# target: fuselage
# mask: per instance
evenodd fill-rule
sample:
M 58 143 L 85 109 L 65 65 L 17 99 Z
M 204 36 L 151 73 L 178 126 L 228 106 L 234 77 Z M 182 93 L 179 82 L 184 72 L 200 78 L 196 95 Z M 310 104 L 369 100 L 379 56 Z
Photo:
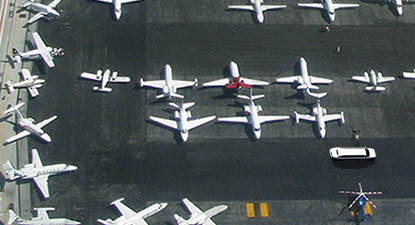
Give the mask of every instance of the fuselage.
M 101 81 L 101 89 L 104 89 L 107 84 L 109 80 L 111 71 L 108 69 L 103 73 Z
M 316 117 L 316 121 L 318 126 L 319 133 L 322 139 L 323 138 L 326 136 L 326 127 L 325 122 L 323 118 L 326 113 L 326 110 L 322 107 L 321 106 L 319 102 L 318 102 L 316 107 L 314 107 L 313 112 L 314 116 Z
M 330 22 L 333 22 L 335 19 L 335 8 L 332 0 L 323 0 L 323 2 L 322 3 L 327 12 Z
M 186 142 L 188 139 L 189 133 L 187 129 L 186 128 L 187 121 L 191 120 L 191 112 L 184 109 L 183 105 L 181 105 L 179 111 L 176 111 L 175 115 L 178 125 L 178 126 L 183 142 Z
M 42 59 L 41 53 L 43 52 L 39 49 L 35 49 L 30 51 L 21 53 L 18 55 L 24 60 L 38 60 Z M 58 56 L 62 56 L 63 54 L 63 49 L 59 48 L 46 47 L 46 52 L 52 56 L 52 58 Z
M 261 133 L 261 124 L 260 126 L 258 107 L 254 104 L 255 103 L 251 100 L 248 106 L 250 111 L 249 112 L 245 112 L 246 115 L 247 113 L 248 121 L 251 124 L 253 132 L 256 138 L 256 139 L 260 139 Z
M 300 65 L 300 69 L 302 80 L 302 82 L 300 81 L 301 79 L 299 79 L 299 81 L 300 85 L 305 84 L 308 86 L 310 86 L 311 83 L 308 71 L 308 66 L 306 61 L 302 56 L 299 61 Z
M 114 224 L 119 225 L 126 225 L 137 224 L 136 222 L 142 219 L 145 219 L 159 212 L 165 208 L 168 204 L 166 203 L 156 203 L 139 212 L 133 216 L 127 219 L 123 216 L 122 216 L 118 218 L 114 221 Z
M 264 19 L 264 17 L 262 8 L 263 2 L 264 4 L 263 0 L 251 0 L 251 4 L 253 7 L 256 14 L 256 18 L 259 23 L 263 23 Z
M 55 17 L 59 17 L 60 15 L 60 13 L 55 9 L 47 5 L 45 5 L 38 3 L 31 3 L 30 6 L 31 9 L 35 11 L 43 14 L 44 15 L 52 16 Z
M 170 65 L 168 64 L 166 64 L 165 67 L 165 84 L 163 88 L 163 93 L 167 95 L 168 96 L 170 96 L 171 93 L 175 93 L 176 92 L 176 88 L 173 86 L 172 81 L 173 80 L 172 75 L 172 69 Z
M 17 173 L 21 176 L 22 179 L 30 179 L 45 175 L 50 176 L 66 172 L 70 172 L 75 170 L 78 168 L 75 166 L 64 164 L 58 164 L 46 166 L 38 167 L 38 168 L 33 165 L 35 164 L 29 164 L 27 165 L 26 165 L 20 169 L 19 169 Z
M 16 88 L 21 88 L 30 87 L 40 84 L 44 83 L 46 81 L 43 79 L 37 79 L 38 76 L 32 76 L 32 79 L 20 82 L 13 84 L 13 87 Z
M 21 225 L 75 225 L 80 224 L 79 222 L 63 218 L 45 219 L 47 220 L 43 219 L 33 218 L 34 219 L 24 221 L 20 221 L 16 224 Z
M 114 13 L 117 20 L 119 20 L 121 16 L 122 13 L 121 0 L 113 0 L 114 8 Z
M 370 83 L 374 86 L 376 86 L 378 83 L 378 78 L 376 72 L 373 70 L 371 70 L 369 75 Z

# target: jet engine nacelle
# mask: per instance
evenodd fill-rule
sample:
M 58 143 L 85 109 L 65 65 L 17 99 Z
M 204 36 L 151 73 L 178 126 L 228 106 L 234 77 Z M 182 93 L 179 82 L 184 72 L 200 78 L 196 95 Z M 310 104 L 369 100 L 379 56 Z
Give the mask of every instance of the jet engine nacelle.
M 102 70 L 98 70 L 96 75 L 97 77 L 97 79 L 101 79 L 103 71 Z
M 111 76 L 111 79 L 115 79 L 118 75 L 118 72 L 116 71 L 114 71 Z
M 42 84 L 37 84 L 32 86 L 34 87 L 32 88 L 41 88 L 42 86 Z
M 168 93 L 169 92 L 169 88 L 167 86 L 163 86 L 163 90 L 162 88 L 163 92 L 164 93 Z
M 378 78 L 382 78 L 382 76 L 383 76 L 381 72 L 378 72 L 377 74 Z
M 174 117 L 176 120 L 180 119 L 180 116 L 178 111 L 175 111 L 174 113 Z
M 325 108 L 322 109 L 323 115 L 326 115 L 327 113 L 327 109 Z
M 263 114 L 263 111 L 262 106 L 258 105 L 257 108 L 258 115 L 259 114 Z
M 315 106 L 315 108 L 313 108 L 313 115 L 318 115 L 318 110 Z
M 189 122 L 192 118 L 192 115 L 190 111 L 187 111 L 187 119 Z
M 246 115 L 250 115 L 251 114 L 249 106 L 244 106 L 244 114 Z
M 35 120 L 34 119 L 29 117 L 28 119 L 27 117 L 28 120 L 34 124 L 35 122 Z

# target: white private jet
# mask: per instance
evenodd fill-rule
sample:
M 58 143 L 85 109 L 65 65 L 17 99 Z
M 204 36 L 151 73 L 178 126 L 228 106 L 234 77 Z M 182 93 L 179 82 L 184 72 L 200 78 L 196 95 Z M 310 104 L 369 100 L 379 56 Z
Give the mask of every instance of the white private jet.
M 5 85 L 7 90 L 9 94 L 15 91 L 15 89 L 22 88 L 27 88 L 28 91 L 31 97 L 33 98 L 39 95 L 39 91 L 37 89 L 42 87 L 43 85 L 42 84 L 46 81 L 43 79 L 37 79 L 40 77 L 37 75 L 31 75 L 31 72 L 27 69 L 23 68 L 25 69 L 22 69 L 20 74 L 21 74 L 22 81 L 21 82 L 17 82 L 15 83 L 11 81 L 7 81 Z
M 19 169 L 15 169 L 11 161 L 7 161 L 3 166 L 8 181 L 13 181 L 19 179 L 33 179 L 36 185 L 42 194 L 44 198 L 48 198 L 51 196 L 49 195 L 48 180 L 49 176 L 57 175 L 62 173 L 71 172 L 77 170 L 77 167 L 75 166 L 64 164 L 56 164 L 47 166 L 43 166 L 43 165 L 37 150 L 32 148 L 32 163 L 25 165 Z
M 396 79 L 395 78 L 391 76 L 389 77 L 384 77 L 381 72 L 376 73 L 372 68 L 370 71 L 370 74 L 366 72 L 364 72 L 364 76 L 352 76 L 351 80 L 362 82 L 369 84 L 370 85 L 365 88 L 366 91 L 385 91 L 386 89 L 386 87 L 378 86 L 378 84 L 388 82 L 394 81 Z
M 163 93 L 157 96 L 156 98 L 158 99 L 167 97 L 170 98 L 174 97 L 179 98 L 183 98 L 185 97 L 176 93 L 177 89 L 195 86 L 199 85 L 198 84 L 198 80 L 191 81 L 173 80 L 172 75 L 172 69 L 170 65 L 166 63 L 165 70 L 165 80 L 148 81 L 144 81 L 142 77 L 140 80 L 140 86 L 143 87 L 150 87 L 158 89 L 161 89 Z
M 285 120 L 291 118 L 288 116 L 269 116 L 261 115 L 263 112 L 261 105 L 255 105 L 254 100 L 259 99 L 265 97 L 265 95 L 252 95 L 252 90 L 251 88 L 250 97 L 242 95 L 238 95 L 237 98 L 242 99 L 249 100 L 248 105 L 244 105 L 244 112 L 246 116 L 231 117 L 223 118 L 218 118 L 218 122 L 227 122 L 240 123 L 251 124 L 253 132 L 256 138 L 256 139 L 260 139 L 261 133 L 261 124 L 263 123 L 275 121 Z
M 179 225 L 216 225 L 212 220 L 211 218 L 221 213 L 227 209 L 229 207 L 226 205 L 222 205 L 216 206 L 204 212 L 201 210 L 189 200 L 185 198 L 182 200 L 186 207 L 190 213 L 190 219 L 186 220 L 177 214 L 174 214 L 174 217 Z
M 24 105 L 26 103 L 20 103 L 19 105 L 13 106 L 5 111 L 4 112 L 5 115 L 11 113 L 15 113 L 17 117 L 16 120 L 16 124 L 22 128 L 25 129 L 14 136 L 13 136 L 7 139 L 4 144 L 8 144 L 28 136 L 32 134 L 37 136 L 47 143 L 51 143 L 51 138 L 42 128 L 50 123 L 57 118 L 57 115 L 55 115 L 38 123 L 35 123 L 34 119 L 30 118 L 24 118 L 23 116 L 18 109 Z
M 101 82 L 101 86 L 94 86 L 93 89 L 94 91 L 107 92 L 111 92 L 112 90 L 111 88 L 107 87 L 106 86 L 108 82 L 113 83 L 128 83 L 131 81 L 130 77 L 124 77 L 118 76 L 118 72 L 114 71 L 111 75 L 111 73 L 110 69 L 108 69 L 104 72 L 104 74 L 102 70 L 98 70 L 96 74 L 88 73 L 89 72 L 84 72 L 79 76 L 82 78 L 91 80 Z
M 14 62 L 21 63 L 23 59 L 24 60 L 38 60 L 42 59 L 46 63 L 48 67 L 53 67 L 55 66 L 53 61 L 54 57 L 60 56 L 58 57 L 60 57 L 64 55 L 63 49 L 61 48 L 57 48 L 47 47 L 44 42 L 40 36 L 36 31 L 32 35 L 36 45 L 37 49 L 31 50 L 27 52 L 21 53 L 15 48 L 13 48 L 13 58 Z
M 241 77 L 239 72 L 239 68 L 237 64 L 233 61 L 232 61 L 229 66 L 231 78 L 226 78 L 213 81 L 205 83 L 201 86 L 206 87 L 210 87 L 225 86 L 226 89 L 235 89 L 237 90 L 243 88 L 250 88 L 253 86 L 265 86 L 269 85 L 269 82 L 260 81 Z
M 273 10 L 282 9 L 288 7 L 285 5 L 266 5 L 264 4 L 264 0 L 250 0 L 250 5 L 234 5 L 228 6 L 228 9 L 243 10 L 252 11 L 256 13 L 256 19 L 258 23 L 262 23 L 264 20 L 264 16 L 263 12 L 264 12 L 268 10 Z
M 329 84 L 333 82 L 333 81 L 329 79 L 316 77 L 314 76 L 310 76 L 308 72 L 308 68 L 306 60 L 302 56 L 299 61 L 300 69 L 300 75 L 290 76 L 291 77 L 280 78 L 276 79 L 276 82 L 281 83 L 295 83 L 299 85 L 295 88 L 298 90 L 317 89 L 319 89 L 319 87 L 312 84 Z
M 39 3 L 36 3 L 35 0 L 27 0 L 24 4 L 23 2 L 22 8 L 26 9 L 31 8 L 29 9 L 38 12 L 32 18 L 28 20 L 27 25 L 31 24 L 40 19 L 46 16 L 50 18 L 56 18 L 60 16 L 60 11 L 62 10 L 59 10 L 55 7 L 62 1 L 60 0 L 55 0 L 51 2 L 51 3 L 47 5 Z
M 325 123 L 328 122 L 336 120 L 341 120 L 342 124 L 345 124 L 344 111 L 339 114 L 328 114 L 327 109 L 320 106 L 320 98 L 321 98 L 327 95 L 327 93 L 318 93 L 320 94 L 308 92 L 308 94 L 317 99 L 316 107 L 314 107 L 312 111 L 312 115 L 305 114 L 300 114 L 295 111 L 294 112 L 294 116 L 297 124 L 301 121 L 299 120 L 304 120 L 313 122 L 317 122 L 317 124 L 319 132 L 321 138 L 324 138 L 326 135 L 326 127 Z
M 113 4 L 114 8 L 114 12 L 116 20 L 119 20 L 121 16 L 122 12 L 122 8 L 121 5 L 125 3 L 129 3 L 141 1 L 143 0 L 94 0 L 97 1 L 106 3 L 110 3 Z
M 41 208 L 35 208 L 33 209 L 37 212 L 37 216 L 28 220 L 23 219 L 17 215 L 14 211 L 9 209 L 9 219 L 7 225 L 76 225 L 81 224 L 80 222 L 72 220 L 65 218 L 49 218 L 47 211 L 54 211 L 55 209 L 56 208 L 44 207 Z
M 298 3 L 299 8 L 300 7 L 317 9 L 326 11 L 330 22 L 333 22 L 335 19 L 335 10 L 342 9 L 350 8 L 354 8 L 359 7 L 359 4 L 351 4 L 339 3 L 335 3 L 334 0 L 321 0 L 321 3 Z
M 171 102 L 168 104 L 176 109 L 174 113 L 174 120 L 167 119 L 151 116 L 149 118 L 150 120 L 163 125 L 172 129 L 179 131 L 183 142 L 186 142 L 188 139 L 190 129 L 191 130 L 207 123 L 215 119 L 217 117 L 214 115 L 210 116 L 199 119 L 192 120 L 192 116 L 191 112 L 187 109 L 195 105 L 194 102 L 178 104 Z
M 96 220 L 100 223 L 106 225 L 147 225 L 147 222 L 144 220 L 151 216 L 156 214 L 165 208 L 168 204 L 166 203 L 157 203 L 150 206 L 138 212 L 136 212 L 121 202 L 125 198 L 121 198 L 111 203 L 111 205 L 115 205 L 115 206 L 119 211 L 121 214 L 121 216 L 115 220 L 109 219 L 104 220 L 100 219 Z

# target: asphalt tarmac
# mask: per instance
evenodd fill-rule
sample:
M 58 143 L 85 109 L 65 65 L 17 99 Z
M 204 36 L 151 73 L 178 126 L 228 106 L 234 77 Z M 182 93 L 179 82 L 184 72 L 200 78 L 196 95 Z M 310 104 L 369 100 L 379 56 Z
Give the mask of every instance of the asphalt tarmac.
M 151 201 L 177 202 L 185 197 L 198 201 L 294 200 L 342 198 L 337 191 L 344 189 L 356 189 L 359 181 L 371 190 L 380 190 L 385 193 L 383 198 L 415 198 L 413 148 L 415 144 L 414 81 L 401 79 L 400 73 L 414 69 L 414 30 L 411 12 L 415 6 L 405 6 L 403 17 L 397 18 L 384 6 L 362 3 L 362 9 L 339 11 L 330 33 L 318 32 L 325 23 L 319 11 L 294 9 L 291 2 L 288 9 L 266 13 L 264 25 L 254 24 L 249 13 L 225 11 L 227 3 L 220 1 L 148 1 L 124 5 L 121 21 L 114 22 L 110 5 L 87 1 L 66 0 L 61 3 L 64 13 L 62 18 L 51 22 L 40 21 L 38 30 L 48 46 L 65 48 L 65 57 L 55 59 L 56 68 L 34 67 L 47 81 L 37 98 L 29 101 L 28 115 L 38 120 L 57 114 L 59 118 L 44 129 L 52 136 L 52 144 L 42 144 L 30 138 L 29 147 L 38 149 L 44 164 L 65 163 L 77 165 L 80 169 L 70 174 L 49 178 L 50 199 L 41 201 L 39 193 L 32 193 L 33 206 L 52 206 L 58 208 L 56 214 L 91 224 L 98 218 L 115 215 L 106 207 L 114 200 L 125 196 L 126 203 L 136 209 Z M 296 126 L 290 121 L 264 124 L 261 139 L 254 142 L 249 128 L 242 125 L 212 123 L 191 131 L 188 143 L 180 143 L 171 131 L 146 121 L 150 114 L 167 118 L 173 116 L 166 103 L 154 101 L 157 91 L 137 87 L 138 78 L 153 79 L 162 77 L 164 65 L 168 63 L 172 66 L 174 78 L 192 80 L 197 77 L 201 83 L 227 76 L 227 65 L 233 60 L 239 64 L 241 75 L 271 82 L 280 77 L 294 75 L 296 62 L 302 55 L 307 59 L 310 74 L 333 79 L 334 83 L 327 86 L 322 85 L 320 91 L 328 91 L 329 95 L 322 100 L 322 104 L 331 113 L 345 112 L 346 124 L 340 127 L 336 122 L 329 123 L 327 137 L 320 141 L 312 124 L 303 122 Z M 298 95 L 291 85 L 273 84 L 268 87 L 254 89 L 255 94 L 266 94 L 266 98 L 255 101 L 264 107 L 264 114 L 290 115 L 295 111 L 309 114 L 314 98 Z M 194 119 L 214 114 L 220 117 L 237 115 L 243 111 L 239 103 L 245 102 L 225 97 L 221 88 L 195 89 L 191 88 L 177 91 L 196 103 L 191 109 Z M 333 163 L 329 158 L 328 148 L 339 146 L 352 146 L 351 135 L 352 127 L 360 130 L 360 145 L 376 148 L 378 159 L 370 162 L 345 162 Z M 112 93 L 96 93 L 91 90 L 96 83 L 78 78 L 83 71 L 93 72 L 108 68 L 118 71 L 120 76 L 131 76 L 131 84 L 109 84 L 113 89 Z M 396 77 L 396 82 L 386 84 L 386 93 L 363 93 L 365 85 L 348 81 L 352 75 L 360 75 L 371 68 Z M 341 53 L 334 52 L 337 46 L 341 47 Z M 285 1 L 268 1 L 277 4 Z

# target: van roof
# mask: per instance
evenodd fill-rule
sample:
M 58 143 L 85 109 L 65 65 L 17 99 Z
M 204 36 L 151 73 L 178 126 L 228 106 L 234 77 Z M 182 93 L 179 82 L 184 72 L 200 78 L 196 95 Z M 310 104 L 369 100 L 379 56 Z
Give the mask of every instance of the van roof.
M 357 148 L 338 148 L 336 151 L 339 157 L 344 156 L 368 156 L 369 152 L 368 151 L 367 152 L 365 147 L 361 147 Z

